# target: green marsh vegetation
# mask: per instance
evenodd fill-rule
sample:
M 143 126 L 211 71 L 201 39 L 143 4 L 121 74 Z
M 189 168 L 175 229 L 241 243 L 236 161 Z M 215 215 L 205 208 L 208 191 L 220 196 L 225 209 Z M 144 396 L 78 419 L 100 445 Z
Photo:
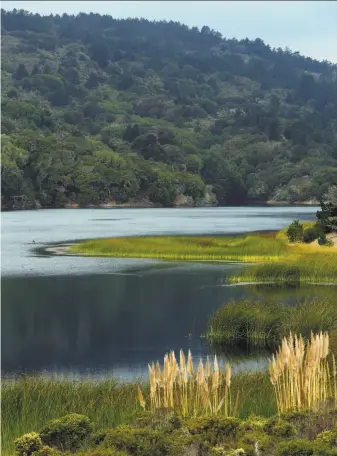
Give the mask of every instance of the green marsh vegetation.
M 165 260 L 200 261 L 232 261 L 246 263 L 257 263 L 239 270 L 237 274 L 228 280 L 232 283 L 255 282 L 302 283 L 337 283 L 337 251 L 335 247 L 322 246 L 309 244 L 289 244 L 284 229 L 278 233 L 261 233 L 245 235 L 231 236 L 160 236 L 126 237 L 90 240 L 71 246 L 70 253 L 88 256 L 94 256 L 130 258 L 153 258 Z
M 309 337 L 311 332 L 328 331 L 332 334 L 336 334 L 337 327 L 336 289 L 325 290 L 325 297 L 300 297 L 296 303 L 283 302 L 279 299 L 264 298 L 235 301 L 227 303 L 218 309 L 210 319 L 207 338 L 215 344 L 234 344 L 243 343 L 248 345 L 273 346 L 290 332 L 301 334 L 305 337 Z
M 88 240 L 75 245 L 71 248 L 71 252 L 91 256 L 126 257 L 155 258 L 169 260 L 222 261 L 240 261 L 245 262 L 276 261 L 288 252 L 283 241 L 277 239 L 272 235 L 263 234 L 259 235 L 250 234 L 239 236 L 158 236 L 126 237 L 104 239 Z

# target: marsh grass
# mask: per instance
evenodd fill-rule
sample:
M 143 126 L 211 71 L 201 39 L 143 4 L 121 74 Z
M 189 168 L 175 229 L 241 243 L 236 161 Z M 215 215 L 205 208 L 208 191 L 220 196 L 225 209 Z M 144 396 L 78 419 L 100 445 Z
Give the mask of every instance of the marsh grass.
M 105 380 L 100 382 L 88 381 L 75 381 L 63 379 L 36 377 L 23 377 L 17 380 L 2 380 L 2 405 L 1 409 L 2 419 L 2 454 L 13 455 L 13 440 L 25 433 L 33 431 L 39 431 L 43 424 L 48 420 L 72 413 L 76 413 L 88 415 L 98 428 L 110 427 L 130 422 L 133 416 L 141 408 L 137 405 L 135 384 L 119 384 L 113 380 Z
M 278 261 L 282 256 L 287 254 L 287 249 L 282 239 L 276 239 L 275 235 L 267 234 L 251 234 L 240 236 L 207 236 L 203 237 L 193 236 L 160 236 L 126 237 L 90 240 L 73 245 L 70 252 L 90 256 L 98 256 L 144 258 L 151 258 L 171 260 L 222 261 L 239 261 L 243 262 Z
M 230 278 L 231 283 L 253 282 L 284 283 L 292 284 L 299 283 L 324 283 L 337 284 L 337 253 L 331 249 L 329 252 L 305 252 L 300 255 L 298 254 L 289 255 L 286 260 L 283 258 L 277 263 L 254 265 L 248 268 L 244 268 L 236 275 Z
M 2 380 L 2 454 L 6 456 L 13 456 L 14 452 L 13 443 L 15 439 L 28 432 L 39 431 L 46 422 L 52 419 L 72 413 L 86 414 L 92 421 L 96 430 L 114 427 L 123 424 L 134 424 L 142 410 L 139 401 L 136 383 L 126 384 L 119 384 L 114 380 L 88 381 L 79 381 L 53 378 L 33 377 L 28 376 L 15 381 Z M 245 420 L 252 412 L 269 418 L 277 412 L 275 399 L 268 372 L 248 373 L 234 375 L 231 380 L 232 397 L 236 398 L 239 393 L 239 402 L 236 415 Z M 150 404 L 150 386 L 144 381 L 140 386 L 145 401 Z
M 329 334 L 320 332 L 318 335 L 312 333 L 309 341 L 305 343 L 302 336 L 292 335 L 283 338 L 282 343 L 277 352 L 270 362 L 269 370 L 272 383 L 274 387 L 278 411 L 281 414 L 289 411 L 310 410 L 317 410 L 323 406 L 329 401 L 333 401 L 335 408 L 337 398 L 336 379 L 336 366 L 334 357 L 332 354 L 332 369 L 330 370 L 328 359 L 329 351 Z
M 129 258 L 149 258 L 167 260 L 198 261 L 215 261 L 253 263 L 259 263 L 242 269 L 228 280 L 232 283 L 256 282 L 293 283 L 337 283 L 337 251 L 335 247 L 324 247 L 314 244 L 288 244 L 286 229 L 275 233 L 255 233 L 246 235 L 230 236 L 151 236 L 129 237 L 89 240 L 71 246 L 71 253 L 87 256 L 95 256 Z M 306 222 L 305 227 L 313 226 L 312 222 Z
M 305 297 L 300 299 L 296 304 L 292 305 L 275 300 L 242 300 L 229 302 L 217 310 L 210 320 L 207 338 L 212 342 L 218 344 L 235 344 L 243 342 L 249 345 L 272 346 L 282 340 L 289 332 L 299 333 L 308 338 L 311 332 L 328 331 L 334 333 L 337 329 L 337 309 L 334 293 L 328 291 L 327 296 L 318 298 Z

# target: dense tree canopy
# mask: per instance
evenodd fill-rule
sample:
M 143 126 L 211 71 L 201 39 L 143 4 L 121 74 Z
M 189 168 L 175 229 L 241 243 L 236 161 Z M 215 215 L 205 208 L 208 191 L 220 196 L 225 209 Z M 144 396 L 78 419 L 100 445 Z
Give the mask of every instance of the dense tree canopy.
M 118 20 L 106 15 L 90 14 L 45 16 L 15 10 L 2 13 L 2 207 L 61 207 L 70 202 L 86 205 L 113 201 L 120 203 L 144 199 L 167 206 L 174 205 L 182 194 L 191 205 L 217 200 L 219 204 L 243 204 L 249 202 L 277 201 L 296 202 L 322 199 L 337 178 L 337 65 L 307 58 L 288 50 L 272 49 L 260 39 L 248 40 L 226 39 L 206 26 L 199 29 L 172 22 L 152 22 L 141 19 Z

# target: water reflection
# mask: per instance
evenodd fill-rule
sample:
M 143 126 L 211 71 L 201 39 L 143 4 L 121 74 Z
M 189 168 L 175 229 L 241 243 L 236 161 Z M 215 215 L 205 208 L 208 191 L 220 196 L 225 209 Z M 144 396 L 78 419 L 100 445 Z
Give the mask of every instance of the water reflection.
M 172 266 L 163 273 L 162 269 L 127 275 L 60 276 L 48 277 L 6 278 L 2 284 L 2 368 L 4 372 L 41 369 L 52 370 L 75 369 L 85 372 L 88 366 L 95 371 L 119 371 L 122 366 L 130 366 L 132 375 L 136 375 L 153 359 L 161 359 L 166 351 L 171 349 L 190 348 L 195 355 L 204 355 L 207 351 L 199 336 L 205 331 L 209 315 L 224 301 L 241 296 L 244 290 L 230 289 L 216 286 L 224 273 L 224 268 L 215 267 L 191 268 L 183 273 L 180 267 L 173 270 Z

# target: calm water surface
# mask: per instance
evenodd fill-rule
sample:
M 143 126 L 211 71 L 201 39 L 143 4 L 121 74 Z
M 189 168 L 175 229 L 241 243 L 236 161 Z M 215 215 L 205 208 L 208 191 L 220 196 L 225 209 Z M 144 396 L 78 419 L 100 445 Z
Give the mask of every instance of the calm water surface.
M 8 376 L 21 372 L 43 372 L 46 376 L 55 373 L 60 375 L 100 377 L 113 375 L 125 380 L 146 374 L 148 362 L 162 358 L 166 351 L 190 348 L 197 360 L 213 350 L 199 337 L 206 330 L 208 318 L 218 307 L 229 300 L 254 295 L 256 287 L 222 287 L 222 280 L 240 265 L 214 265 L 183 263 L 165 263 L 152 260 L 67 257 L 41 255 L 40 248 L 68 241 L 98 237 L 153 234 L 195 234 L 228 233 L 280 229 L 295 219 L 314 220 L 317 207 L 239 207 L 232 208 L 158 209 L 103 209 L 23 211 L 2 213 L 2 374 Z M 228 353 L 221 356 L 222 363 L 229 358 L 237 370 L 259 368 L 266 363 L 265 355 L 257 353 Z

